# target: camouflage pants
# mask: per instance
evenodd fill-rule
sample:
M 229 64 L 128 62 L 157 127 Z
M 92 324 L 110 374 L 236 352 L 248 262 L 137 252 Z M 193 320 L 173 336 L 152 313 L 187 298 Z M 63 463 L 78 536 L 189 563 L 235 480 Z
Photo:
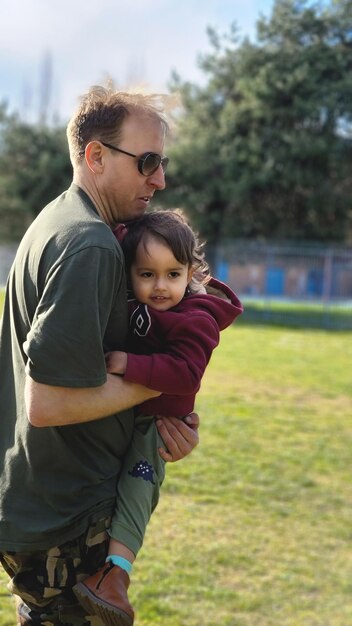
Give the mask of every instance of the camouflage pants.
M 10 592 L 15 595 L 17 607 L 17 625 L 22 626 L 104 626 L 97 616 L 88 616 L 78 603 L 71 588 L 79 581 L 96 572 L 99 567 L 104 564 L 107 553 L 109 538 L 107 531 L 112 519 L 106 518 L 89 525 L 87 531 L 77 538 L 47 551 L 43 550 L 32 552 L 12 552 L 0 553 L 0 560 L 5 570 L 11 579 L 8 585 Z

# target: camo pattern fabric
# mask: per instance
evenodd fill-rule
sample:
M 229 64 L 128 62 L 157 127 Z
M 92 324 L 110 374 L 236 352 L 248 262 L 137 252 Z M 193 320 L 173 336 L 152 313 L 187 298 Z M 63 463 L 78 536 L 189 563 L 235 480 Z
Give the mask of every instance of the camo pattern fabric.
M 99 567 L 103 565 L 107 554 L 109 539 L 107 530 L 110 526 L 111 518 L 104 518 L 89 525 L 88 530 L 76 539 L 50 549 L 32 553 L 26 552 L 12 552 L 0 553 L 0 561 L 11 580 L 8 584 L 9 591 L 16 597 L 17 626 L 103 626 L 103 622 L 96 616 L 89 616 L 79 604 L 72 590 L 74 585 L 88 576 L 95 573 Z

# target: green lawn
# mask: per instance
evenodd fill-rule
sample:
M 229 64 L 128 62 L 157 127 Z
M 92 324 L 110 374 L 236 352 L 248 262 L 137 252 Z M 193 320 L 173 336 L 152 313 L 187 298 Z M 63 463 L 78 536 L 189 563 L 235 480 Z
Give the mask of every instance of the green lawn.
M 183 462 L 169 466 L 160 504 L 151 522 L 144 547 L 134 567 L 129 595 L 137 613 L 136 626 L 352 626 L 352 584 L 351 513 L 352 501 L 351 468 L 352 431 L 351 418 L 351 394 L 352 334 L 238 325 L 224 332 L 221 345 L 214 354 L 196 404 L 202 419 L 200 447 Z M 4 585 L 0 590 L 0 626 L 14 626 L 14 619 L 7 609 L 9 602 Z

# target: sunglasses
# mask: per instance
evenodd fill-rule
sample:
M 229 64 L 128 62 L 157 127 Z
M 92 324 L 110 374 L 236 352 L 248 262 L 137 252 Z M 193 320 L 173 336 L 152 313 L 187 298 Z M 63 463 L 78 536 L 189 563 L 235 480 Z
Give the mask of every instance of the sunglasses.
M 152 152 L 147 152 L 138 157 L 134 154 L 121 149 L 105 142 L 101 142 L 104 146 L 108 148 L 125 154 L 134 158 L 138 158 L 138 169 L 140 173 L 144 176 L 149 176 L 156 172 L 161 164 L 164 174 L 166 170 L 169 162 L 169 157 L 161 157 L 158 153 Z

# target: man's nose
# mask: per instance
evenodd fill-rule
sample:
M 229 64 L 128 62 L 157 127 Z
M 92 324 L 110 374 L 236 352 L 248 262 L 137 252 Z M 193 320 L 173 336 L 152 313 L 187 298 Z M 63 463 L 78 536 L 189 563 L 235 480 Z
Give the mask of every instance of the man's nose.
M 148 177 L 148 181 L 150 185 L 152 185 L 155 189 L 159 190 L 163 190 L 164 189 L 166 185 L 165 180 L 165 175 L 161 165 L 160 165 L 156 171 Z

